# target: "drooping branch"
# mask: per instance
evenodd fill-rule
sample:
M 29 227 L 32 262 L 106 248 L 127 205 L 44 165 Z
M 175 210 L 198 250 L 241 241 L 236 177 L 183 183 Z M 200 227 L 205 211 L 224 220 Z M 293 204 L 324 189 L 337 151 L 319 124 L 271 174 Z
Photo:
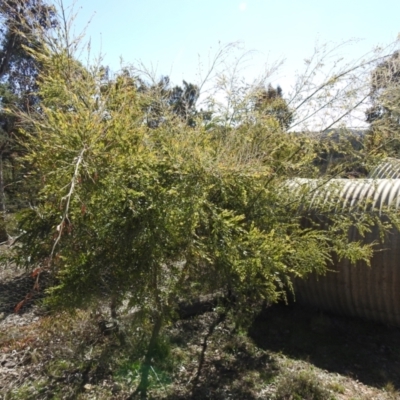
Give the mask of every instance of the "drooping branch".
M 65 223 L 68 218 L 68 214 L 72 197 L 74 193 L 76 184 L 79 174 L 81 164 L 83 160 L 83 156 L 87 148 L 83 148 L 80 153 L 76 160 L 74 171 L 70 184 L 70 188 L 68 194 L 64 196 L 61 200 L 61 202 L 66 200 L 66 204 L 64 210 L 61 222 L 57 227 L 58 235 L 53 245 L 52 250 L 50 255 L 49 266 L 54 255 L 55 250 L 62 236 L 65 225 Z

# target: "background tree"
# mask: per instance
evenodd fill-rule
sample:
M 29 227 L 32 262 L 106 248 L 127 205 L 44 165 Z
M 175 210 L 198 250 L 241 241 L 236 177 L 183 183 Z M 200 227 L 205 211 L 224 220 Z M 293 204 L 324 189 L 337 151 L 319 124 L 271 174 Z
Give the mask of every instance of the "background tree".
M 371 128 L 368 137 L 369 145 L 376 145 L 380 142 L 379 149 L 388 156 L 399 157 L 400 153 L 400 52 L 396 51 L 389 57 L 377 65 L 371 74 L 370 81 L 370 99 L 372 104 L 366 113 L 366 119 L 370 124 Z
M 0 3 L 0 133 L 1 137 L 0 144 L 0 210 L 6 212 L 6 197 L 12 198 L 13 206 L 17 208 L 21 197 L 22 187 L 15 184 L 22 174 L 28 172 L 15 163 L 15 157 L 22 149 L 17 142 L 18 131 L 16 118 L 4 111 L 12 106 L 27 112 L 38 106 L 40 100 L 37 94 L 37 78 L 40 65 L 27 49 L 39 50 L 42 42 L 41 37 L 42 31 L 54 28 L 56 24 L 54 7 L 41 0 L 6 0 Z
M 379 64 L 373 71 L 371 75 L 371 86 L 370 97 L 373 104 L 366 112 L 367 122 L 372 123 L 384 118 L 393 118 L 395 123 L 400 124 L 399 116 L 395 114 L 391 106 L 391 102 L 396 100 L 396 96 L 400 83 L 400 52 L 397 51 L 388 58 Z
M 167 121 L 167 117 L 175 116 L 186 122 L 187 125 L 192 127 L 196 124 L 195 120 L 199 113 L 196 109 L 196 103 L 200 94 L 199 87 L 193 84 L 183 81 L 183 86 L 178 85 L 171 87 L 169 76 L 163 76 L 157 83 L 147 83 L 143 78 L 137 77 L 133 78 L 135 79 L 138 91 L 147 96 L 148 102 L 144 104 L 144 110 L 147 116 L 147 126 L 154 128 Z M 128 70 L 125 70 L 125 74 L 131 75 Z
M 283 97 L 283 93 L 281 87 L 278 85 L 275 89 L 270 83 L 267 88 L 263 87 L 255 93 L 255 100 L 254 109 L 264 117 L 271 117 L 276 119 L 279 123 L 282 129 L 288 129 L 293 121 L 293 113 L 290 109 L 287 103 Z
M 183 83 L 183 87 L 179 86 L 175 86 L 170 93 L 169 103 L 172 108 L 174 113 L 178 115 L 187 122 L 188 125 L 193 127 L 195 124 L 195 118 L 198 113 L 195 106 L 200 94 L 198 86 L 188 83 L 184 79 Z

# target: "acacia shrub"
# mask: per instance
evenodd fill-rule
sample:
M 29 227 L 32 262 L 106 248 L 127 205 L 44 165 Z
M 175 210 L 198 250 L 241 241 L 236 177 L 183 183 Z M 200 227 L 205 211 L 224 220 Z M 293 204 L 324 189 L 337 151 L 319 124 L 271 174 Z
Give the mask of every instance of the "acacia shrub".
M 32 167 L 26 179 L 36 182 L 38 194 L 36 205 L 19 214 L 20 246 L 15 247 L 14 261 L 20 266 L 50 270 L 57 282 L 48 289 L 47 305 L 72 311 L 77 307 L 88 307 L 109 297 L 114 310 L 124 300 L 140 311 L 142 318 L 137 322 L 152 324 L 146 355 L 142 365 L 142 380 L 138 389 L 145 397 L 149 370 L 160 331 L 173 317 L 179 301 L 190 300 L 194 293 L 205 294 L 215 291 L 233 294 L 236 302 L 230 304 L 234 317 L 242 322 L 250 319 L 263 303 L 273 303 L 284 296 L 293 276 L 302 277 L 313 271 L 323 274 L 336 249 L 341 257 L 370 258 L 372 246 L 359 243 L 346 247 L 348 225 L 353 222 L 349 216 L 330 216 L 336 229 L 320 230 L 318 223 L 305 230 L 299 210 L 300 197 L 293 196 L 285 183 L 288 178 L 315 173 L 312 162 L 315 156 L 317 143 L 311 138 L 286 132 L 275 118 L 247 120 L 231 126 L 224 124 L 205 124 L 200 120 L 192 126 L 173 116 L 155 128 L 148 128 L 143 110 L 148 94 L 138 92 L 131 77 L 121 74 L 104 86 L 102 82 L 102 69 L 94 66 L 85 67 L 74 58 L 69 47 L 60 45 L 61 41 L 48 43 L 40 54 L 30 50 L 43 66 L 38 80 L 41 105 L 36 113 L 17 113 L 23 127 L 25 155 L 23 160 Z

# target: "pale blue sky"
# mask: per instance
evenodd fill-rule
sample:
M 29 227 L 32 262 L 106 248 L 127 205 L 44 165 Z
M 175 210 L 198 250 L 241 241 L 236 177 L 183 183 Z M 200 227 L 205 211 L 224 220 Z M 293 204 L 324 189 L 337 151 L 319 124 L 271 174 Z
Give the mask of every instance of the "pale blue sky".
M 395 40 L 400 31 L 400 0 L 339 0 L 333 1 L 319 0 L 250 0 L 246 1 L 222 0 L 79 0 L 76 5 L 78 16 L 76 23 L 77 30 L 82 29 L 87 21 L 92 17 L 87 33 L 92 42 L 92 49 L 95 54 L 101 49 L 105 55 L 104 64 L 109 65 L 114 71 L 119 69 L 120 55 L 127 62 L 141 61 L 146 65 L 156 67 L 158 75 L 171 75 L 173 81 L 179 84 L 183 78 L 196 83 L 195 73 L 199 57 L 206 64 L 208 55 L 218 48 L 218 43 L 241 41 L 248 50 L 258 50 L 257 56 L 251 61 L 252 72 L 262 68 L 264 62 L 286 58 L 285 66 L 274 80 L 285 88 L 285 82 L 290 80 L 296 69 L 301 69 L 303 60 L 311 54 L 317 39 L 321 42 L 339 42 L 354 38 L 363 39 L 347 49 L 346 57 L 358 57 L 377 45 L 386 44 Z M 73 0 L 64 0 L 65 5 L 71 4 Z

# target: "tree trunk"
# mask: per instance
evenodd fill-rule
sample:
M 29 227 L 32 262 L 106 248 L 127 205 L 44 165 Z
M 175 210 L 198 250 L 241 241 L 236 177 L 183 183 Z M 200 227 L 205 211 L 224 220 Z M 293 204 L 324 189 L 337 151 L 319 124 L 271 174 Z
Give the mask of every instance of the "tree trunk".
M 110 307 L 111 318 L 114 320 L 116 320 L 118 316 L 117 313 L 117 307 L 118 305 L 116 296 L 113 294 L 111 298 Z
M 152 359 L 154 355 L 155 346 L 157 342 L 162 325 L 163 319 L 162 313 L 159 313 L 155 319 L 153 328 L 152 333 L 144 361 L 141 367 L 141 380 L 137 389 L 128 399 L 134 399 L 138 394 L 141 400 L 147 399 L 147 391 L 149 383 L 148 381 L 151 365 Z
M 3 242 L 8 240 L 8 236 L 6 228 L 6 209 L 5 192 L 4 177 L 4 173 L 3 168 L 4 170 L 3 159 L 3 153 L 0 153 L 0 241 Z
M 4 218 L 6 209 L 5 202 L 5 197 L 4 180 L 3 161 L 3 155 L 4 154 L 0 153 L 0 211 L 2 214 L 4 220 Z

